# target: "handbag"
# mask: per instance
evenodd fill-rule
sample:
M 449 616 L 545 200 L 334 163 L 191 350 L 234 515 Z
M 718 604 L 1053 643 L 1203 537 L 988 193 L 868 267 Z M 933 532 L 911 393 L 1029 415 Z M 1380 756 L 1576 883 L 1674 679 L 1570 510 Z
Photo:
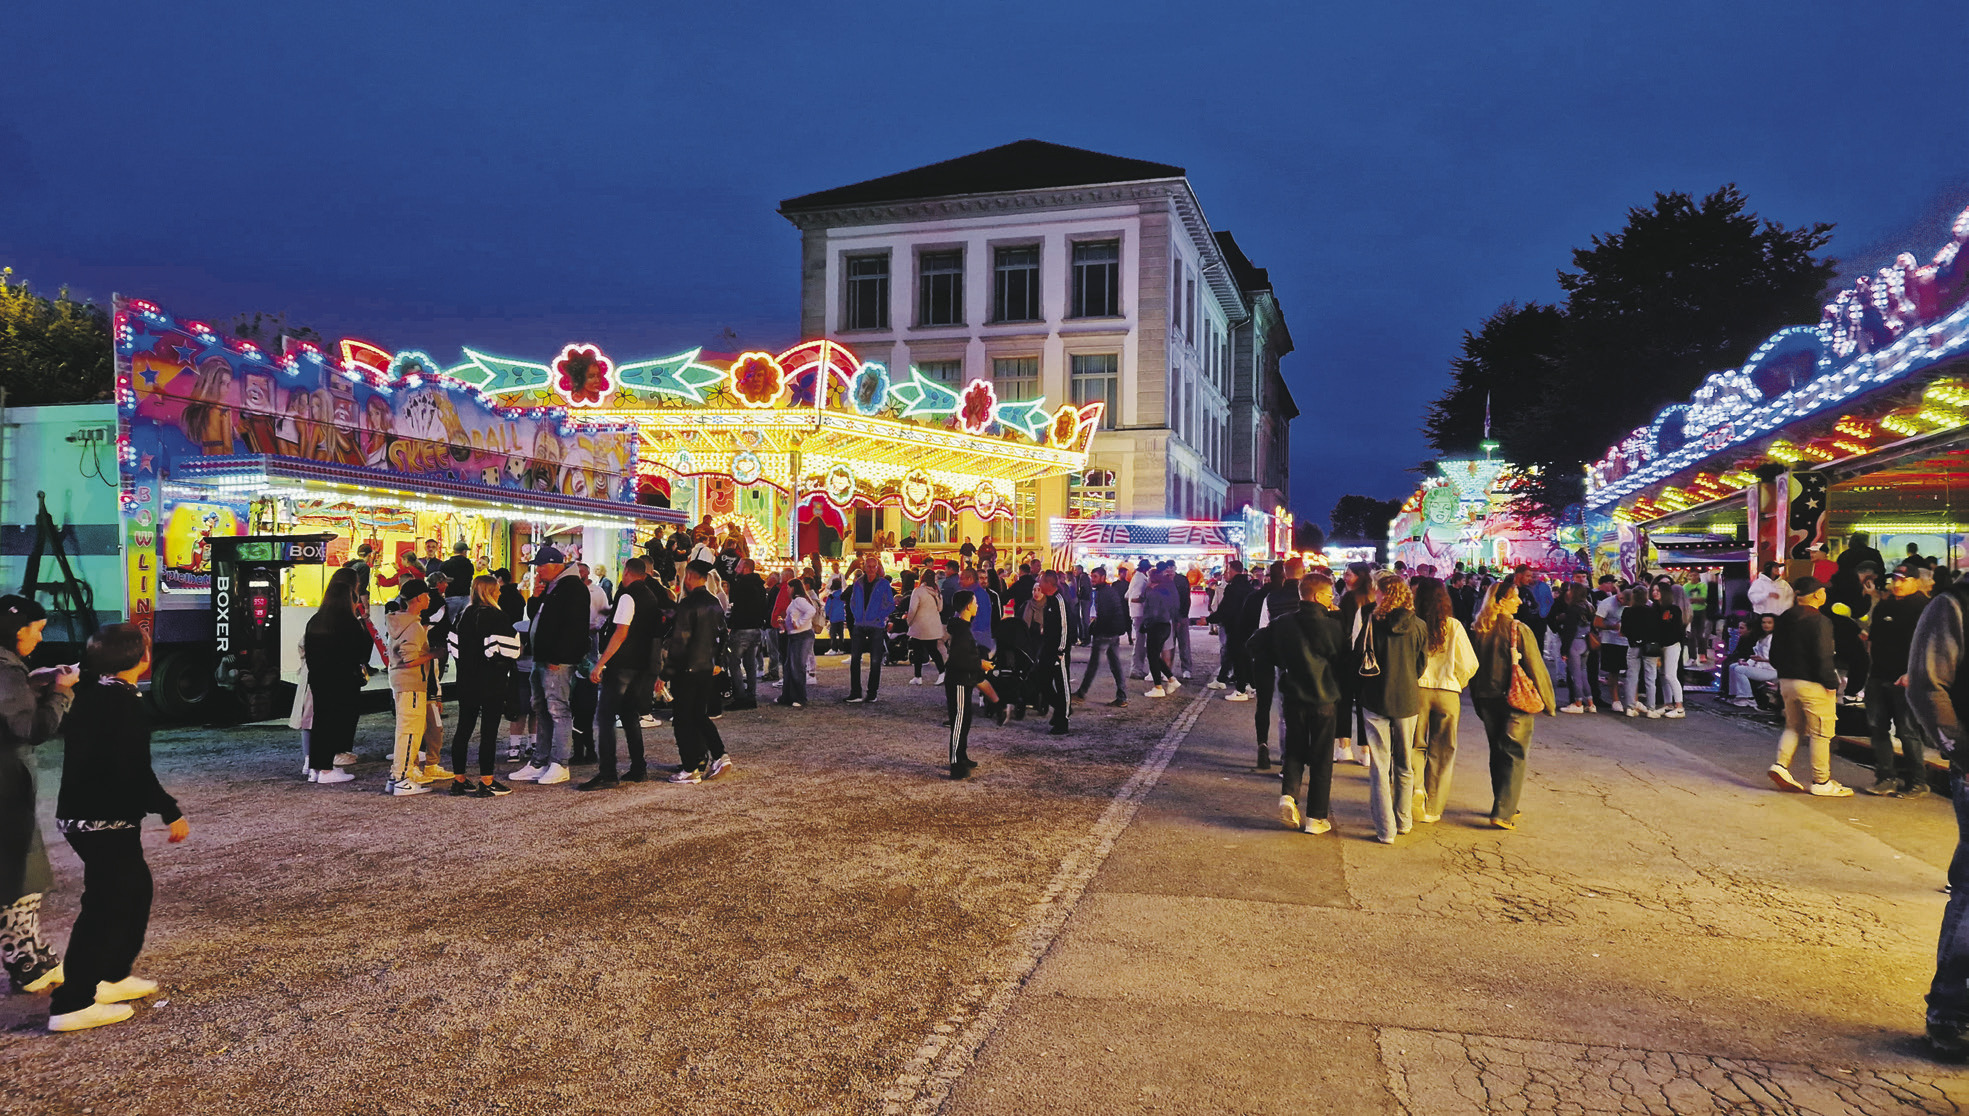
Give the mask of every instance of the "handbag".
M 1374 678 L 1380 676 L 1381 670 L 1374 646 L 1373 631 L 1373 621 L 1369 619 L 1362 622 L 1360 646 L 1362 652 L 1357 673 L 1362 677 Z
M 1508 621 L 1512 626 L 1511 652 L 1512 656 L 1512 673 L 1507 695 L 1507 704 L 1514 710 L 1526 713 L 1535 713 L 1545 710 L 1545 701 L 1537 686 L 1523 666 L 1517 626 L 1517 621 Z

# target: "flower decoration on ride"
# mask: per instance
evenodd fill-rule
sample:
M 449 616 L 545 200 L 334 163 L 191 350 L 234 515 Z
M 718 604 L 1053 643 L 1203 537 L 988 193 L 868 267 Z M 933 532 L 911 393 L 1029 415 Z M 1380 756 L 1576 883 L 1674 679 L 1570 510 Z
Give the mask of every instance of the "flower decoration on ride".
M 414 387 L 443 371 L 440 365 L 425 353 L 413 350 L 407 350 L 396 354 L 389 363 L 387 374 L 391 380 Z
M 787 384 L 787 377 L 781 364 L 770 354 L 755 351 L 741 354 L 731 365 L 730 374 L 731 391 L 746 407 L 765 408 L 773 406 L 785 391 Z
M 1048 428 L 1048 439 L 1053 446 L 1060 448 L 1070 448 L 1077 437 L 1080 424 L 1080 415 L 1076 408 L 1069 404 L 1061 406 L 1055 413 Z
M 839 507 L 845 508 L 852 503 L 857 485 L 856 478 L 846 463 L 836 463 L 826 473 L 823 480 L 823 490 L 828 501 Z
M 884 365 L 874 362 L 867 362 L 862 364 L 851 382 L 851 395 L 857 411 L 864 416 L 872 416 L 882 409 L 887 401 L 890 385 L 888 371 Z
M 759 480 L 763 471 L 761 462 L 757 454 L 750 451 L 741 451 L 734 456 L 732 464 L 732 479 L 740 485 L 751 485 Z
M 962 394 L 958 413 L 961 427 L 972 434 L 982 434 L 992 422 L 997 402 L 994 388 L 989 381 L 978 379 L 972 381 Z
M 975 513 L 981 518 L 990 519 L 1000 507 L 1000 496 L 993 482 L 987 479 L 980 481 L 973 493 L 973 505 Z
M 552 364 L 554 388 L 571 407 L 600 407 L 606 396 L 614 390 L 613 365 L 596 345 L 568 344 Z
M 922 520 L 930 514 L 935 493 L 933 483 L 925 472 L 919 469 L 911 472 L 904 478 L 901 488 L 902 509 L 911 520 Z

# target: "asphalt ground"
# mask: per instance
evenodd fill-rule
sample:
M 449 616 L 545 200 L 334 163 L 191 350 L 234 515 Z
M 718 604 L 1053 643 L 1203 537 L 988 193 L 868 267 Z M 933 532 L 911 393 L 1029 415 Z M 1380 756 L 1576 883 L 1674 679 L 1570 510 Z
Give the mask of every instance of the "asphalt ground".
M 941 688 L 903 685 L 908 670 L 887 669 L 878 705 L 846 705 L 843 661 L 824 657 L 812 706 L 728 712 L 718 723 L 737 766 L 699 787 L 653 782 L 597 794 L 523 784 L 496 800 L 384 796 L 381 761 L 358 765 L 356 783 L 320 787 L 301 780 L 298 734 L 281 726 L 163 730 L 155 740 L 156 768 L 191 820 L 192 840 L 169 847 L 154 820 L 145 837 L 158 895 L 140 971 L 165 986 L 128 1024 L 65 1036 L 45 1035 L 45 996 L 0 1000 L 0 1111 L 52 1116 L 82 1113 L 838 1113 L 878 1111 L 926 1037 L 1024 955 L 1027 921 L 1068 859 L 1084 860 L 1093 826 L 1187 702 L 1135 699 L 1125 710 L 1077 706 L 1072 736 L 1051 738 L 1041 717 L 998 728 L 980 717 L 970 749 L 981 768 L 966 782 L 947 779 Z M 79 862 L 54 838 L 57 883 L 43 923 L 59 949 L 81 892 Z M 62 747 L 41 748 L 43 825 L 50 824 Z M 383 757 L 391 722 L 364 716 L 357 751 Z M 651 732 L 652 762 L 676 762 L 669 727 Z
M 976 780 L 943 778 L 940 690 L 906 687 L 892 670 L 876 707 L 843 706 L 844 668 L 825 658 L 813 708 L 729 713 L 719 723 L 738 762 L 732 776 L 694 788 L 649 784 L 601 794 L 524 786 L 500 801 L 383 797 L 378 763 L 342 788 L 301 783 L 295 734 L 274 727 L 161 734 L 158 767 L 193 821 L 193 842 L 172 848 L 149 834 L 159 904 L 140 969 L 166 987 L 131 1023 L 75 1036 L 41 1034 L 45 999 L 12 996 L 0 1005 L 0 1111 L 43 1113 L 737 1113 L 1932 1113 L 1969 1107 L 1969 1074 L 1927 1061 L 1917 1038 L 1954 828 L 1946 801 L 1779 795 L 1765 779 L 1776 731 L 1694 697 L 1684 721 L 1571 716 L 1538 720 L 1520 830 L 1489 830 L 1485 746 L 1468 710 L 1448 813 L 1389 847 L 1371 841 L 1364 768 L 1337 769 L 1333 834 L 1314 837 L 1278 825 L 1276 776 L 1253 769 L 1251 709 L 1192 685 L 1170 700 L 1078 708 L 1072 737 L 1048 738 L 1041 719 L 975 731 Z M 63 943 L 79 888 L 76 861 L 60 847 L 49 929 Z M 365 717 L 363 752 L 381 754 L 389 725 Z M 1834 774 L 1858 787 L 1871 773 L 1838 758 Z M 673 759 L 668 728 L 654 732 L 654 759 Z

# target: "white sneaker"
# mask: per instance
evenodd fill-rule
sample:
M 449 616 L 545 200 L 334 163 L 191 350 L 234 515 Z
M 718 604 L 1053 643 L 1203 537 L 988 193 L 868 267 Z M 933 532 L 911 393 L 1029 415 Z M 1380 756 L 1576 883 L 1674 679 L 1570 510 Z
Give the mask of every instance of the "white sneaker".
M 1824 782 L 1815 782 L 1810 789 L 1810 793 L 1815 796 L 1828 797 L 1848 797 L 1853 795 L 1853 790 L 1832 779 L 1828 779 Z
M 558 763 L 551 763 L 539 776 L 536 781 L 540 785 L 558 784 L 568 782 L 571 776 L 566 767 Z
M 431 787 L 426 783 L 419 783 L 407 779 L 392 782 L 386 785 L 386 793 L 395 796 L 410 796 L 431 793 Z
M 1181 672 L 1180 678 L 1187 680 L 1191 678 L 1191 671 L 1185 670 Z
M 1624 711 L 1625 716 L 1632 718 L 1641 716 L 1641 710 L 1637 707 L 1627 707 Z
M 1334 762 L 1353 762 L 1355 758 L 1354 748 L 1350 743 L 1336 743 L 1334 751 Z
M 1244 702 L 1252 700 L 1252 695 L 1249 691 L 1238 690 L 1230 693 L 1225 696 L 1224 700 L 1231 702 Z
M 1165 680 L 1165 687 L 1171 692 L 1180 687 L 1181 683 L 1176 677 L 1172 676 Z
M 1302 816 L 1292 795 L 1282 795 L 1279 802 L 1280 816 L 1281 820 L 1287 828 L 1298 829 L 1302 822 Z
M 48 1017 L 48 1031 L 57 1033 L 79 1031 L 126 1021 L 135 1014 L 134 1009 L 126 1004 L 93 1003 L 77 1011 Z
M 722 755 L 711 763 L 703 778 L 710 779 L 717 777 L 732 767 L 732 761 L 729 755 Z
M 1651 719 L 1660 719 L 1663 715 L 1663 710 L 1659 708 L 1648 708 L 1643 715 Z
M 1684 709 L 1680 708 L 1672 708 L 1667 710 L 1662 714 L 1665 718 L 1672 719 L 1682 719 L 1686 717 L 1686 713 Z
M 116 982 L 98 982 L 94 1001 L 100 1004 L 114 1004 L 147 997 L 157 992 L 159 988 L 157 982 L 132 975 Z
M 1766 770 L 1769 777 L 1779 790 L 1791 792 L 1801 792 L 1806 789 L 1787 768 L 1780 764 L 1774 763 Z
M 1150 689 L 1145 692 L 1144 696 L 1150 698 L 1163 698 L 1168 696 L 1167 692 L 1161 685 Z
M 942 686 L 946 684 L 947 672 L 940 672 L 935 680 L 935 685 Z
M 1620 700 L 1615 700 L 1611 705 L 1612 711 L 1617 714 L 1625 712 L 1625 708 Z
M 1217 690 L 1227 689 L 1227 685 L 1220 681 L 1214 679 L 1206 684 L 1206 689 Z
M 1441 815 L 1437 814 L 1425 814 L 1420 815 L 1420 819 L 1423 823 L 1430 824 L 1434 824 L 1440 820 Z
M 506 777 L 510 781 L 537 781 L 545 771 L 530 762 L 521 768 L 511 773 Z
M 354 781 L 355 777 L 351 772 L 336 769 L 311 773 L 311 781 L 320 784 L 336 784 Z
M 1301 827 L 1301 831 L 1310 834 L 1323 834 L 1332 830 L 1331 822 L 1325 818 L 1306 818 Z
M 1575 702 L 1559 708 L 1558 712 L 1564 714 L 1583 714 L 1585 711 L 1583 707 Z
M 336 754 L 332 761 L 333 765 L 338 766 L 349 766 L 360 762 L 360 758 L 353 752 L 341 752 Z
M 924 684 L 923 679 L 919 676 L 914 676 L 908 680 L 907 684 L 911 686 L 921 686 Z

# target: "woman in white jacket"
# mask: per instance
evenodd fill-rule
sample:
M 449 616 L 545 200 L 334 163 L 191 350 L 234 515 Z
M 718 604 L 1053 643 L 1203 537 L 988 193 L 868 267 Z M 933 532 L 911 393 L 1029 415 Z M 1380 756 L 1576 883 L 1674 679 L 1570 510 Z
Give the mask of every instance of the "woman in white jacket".
M 1421 577 L 1413 581 L 1414 611 L 1428 632 L 1426 665 L 1418 680 L 1424 705 L 1416 737 L 1424 753 L 1413 812 L 1425 823 L 1437 822 L 1444 809 L 1456 752 L 1462 690 L 1477 671 L 1477 658 L 1466 630 L 1455 617 L 1452 600 L 1443 581 L 1432 577 Z
M 935 684 L 942 685 L 946 666 L 939 644 L 945 633 L 941 597 L 933 577 L 925 577 L 910 593 L 906 614 L 907 627 L 914 673 L 909 685 L 922 685 L 922 670 L 926 659 L 934 662 L 938 672 Z

